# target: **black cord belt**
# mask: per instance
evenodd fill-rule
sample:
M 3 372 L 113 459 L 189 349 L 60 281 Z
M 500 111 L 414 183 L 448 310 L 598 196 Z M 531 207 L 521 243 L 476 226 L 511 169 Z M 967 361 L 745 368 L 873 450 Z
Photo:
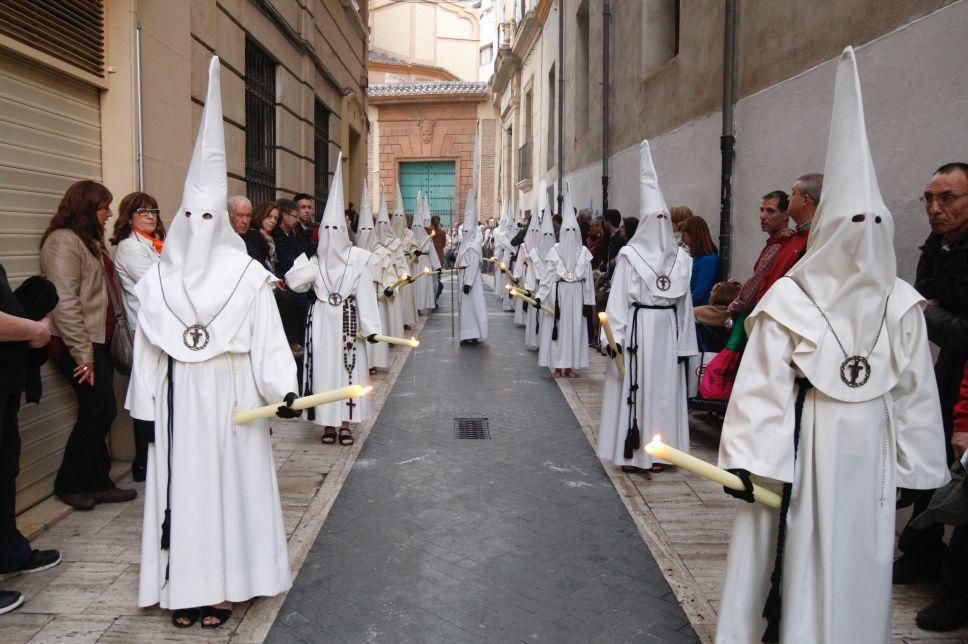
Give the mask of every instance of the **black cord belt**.
M 636 309 L 663 310 L 673 310 L 677 307 L 674 305 L 649 305 L 633 302 L 631 306 Z

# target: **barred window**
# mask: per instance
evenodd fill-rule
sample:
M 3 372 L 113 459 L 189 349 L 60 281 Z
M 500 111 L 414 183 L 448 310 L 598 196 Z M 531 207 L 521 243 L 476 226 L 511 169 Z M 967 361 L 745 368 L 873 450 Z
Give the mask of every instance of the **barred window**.
M 322 212 L 328 196 L 329 188 L 329 134 L 330 112 L 322 103 L 316 100 L 314 119 L 314 160 L 315 166 L 314 173 L 315 179 L 314 190 L 318 213 Z
M 276 200 L 276 180 L 275 61 L 252 41 L 247 38 L 245 52 L 245 110 L 246 114 L 245 135 L 245 175 L 247 195 L 253 204 Z

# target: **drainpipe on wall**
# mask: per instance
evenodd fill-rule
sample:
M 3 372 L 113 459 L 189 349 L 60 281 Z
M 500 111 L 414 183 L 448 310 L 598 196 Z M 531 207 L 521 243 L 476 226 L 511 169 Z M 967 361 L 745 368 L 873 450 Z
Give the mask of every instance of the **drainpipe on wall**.
M 719 279 L 725 279 L 730 275 L 731 245 L 732 184 L 734 165 L 735 145 L 734 119 L 736 22 L 737 6 L 736 0 L 726 0 L 725 9 L 724 53 L 723 62 L 723 87 L 721 153 L 722 157 L 721 170 L 720 254 Z
M 136 47 L 136 100 L 137 122 L 137 146 L 138 180 L 138 191 L 145 191 L 144 170 L 144 150 L 143 127 L 142 88 L 142 25 L 139 17 L 136 21 L 136 39 L 135 43 Z
M 563 176 L 564 172 L 563 159 L 563 139 L 564 75 L 564 0 L 559 0 L 559 21 L 558 84 L 558 152 L 557 157 L 558 175 L 557 213 L 561 216 L 563 204 Z
M 609 97 L 610 29 L 611 14 L 610 7 L 610 0 L 603 0 L 603 66 L 602 75 L 603 79 L 602 96 L 603 111 L 602 142 L 602 214 L 608 209 L 609 172 L 609 130 L 610 110 Z

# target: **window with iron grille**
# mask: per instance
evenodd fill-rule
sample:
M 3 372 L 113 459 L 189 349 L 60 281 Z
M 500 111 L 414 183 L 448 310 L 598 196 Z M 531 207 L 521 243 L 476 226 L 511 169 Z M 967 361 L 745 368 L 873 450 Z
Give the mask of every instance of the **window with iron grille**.
M 322 103 L 315 101 L 314 128 L 314 150 L 315 178 L 314 191 L 316 203 L 317 213 L 321 215 L 327 199 L 329 190 L 329 133 L 330 113 Z
M 247 38 L 245 53 L 245 110 L 246 114 L 245 135 L 245 174 L 247 195 L 254 205 L 276 199 L 276 176 L 275 61 L 252 41 Z

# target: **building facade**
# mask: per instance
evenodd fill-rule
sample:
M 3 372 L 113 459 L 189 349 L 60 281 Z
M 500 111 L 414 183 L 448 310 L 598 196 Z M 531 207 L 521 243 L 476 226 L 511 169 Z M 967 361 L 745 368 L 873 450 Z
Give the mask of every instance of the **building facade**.
M 746 278 L 762 245 L 757 213 L 761 195 L 778 188 L 788 191 L 799 175 L 823 170 L 832 101 L 835 61 L 848 44 L 857 50 L 870 139 L 884 197 L 895 218 L 900 276 L 912 280 L 918 249 L 929 230 L 918 198 L 933 170 L 946 161 L 964 160 L 968 137 L 965 120 L 968 109 L 968 41 L 961 36 L 968 23 L 968 3 L 964 0 L 831 0 L 821 9 L 797 0 L 732 0 L 644 0 L 640 2 L 575 0 L 507 0 L 502 44 L 492 82 L 504 129 L 501 196 L 527 210 L 539 179 L 556 182 L 557 100 L 557 73 L 564 71 L 563 174 L 579 207 L 603 208 L 603 174 L 608 176 L 608 206 L 634 216 L 638 208 L 638 141 L 649 138 L 663 191 L 669 204 L 686 204 L 707 220 L 715 236 L 720 230 L 726 6 L 735 5 L 735 54 L 731 127 L 735 150 L 731 187 L 731 277 Z M 533 171 L 528 183 L 517 164 L 527 143 L 542 149 L 531 154 Z M 563 11 L 564 55 L 558 54 L 559 11 Z M 606 66 L 608 110 L 603 92 Z M 531 109 L 523 107 L 531 86 Z M 603 173 L 603 155 L 608 161 L 608 173 Z
M 55 11 L 42 4 L 7 7 L 0 27 L 0 142 L 6 160 L 0 167 L 0 258 L 14 286 L 39 271 L 39 240 L 68 185 L 83 178 L 101 181 L 115 194 L 114 209 L 125 194 L 141 188 L 156 197 L 167 222 L 177 210 L 206 93 L 208 60 L 219 55 L 230 194 L 247 194 L 256 202 L 307 191 L 324 202 L 338 155 L 343 155 L 347 191 L 359 191 L 366 173 L 366 112 L 367 2 L 363 0 L 177 0 L 61 1 Z M 44 368 L 44 400 L 21 411 L 23 453 L 18 488 L 18 509 L 24 509 L 48 496 L 76 413 L 75 399 L 67 382 L 48 367 Z M 125 460 L 131 453 L 130 420 L 122 409 L 111 436 L 113 454 Z M 127 381 L 117 378 L 118 401 L 123 401 Z
M 383 1 L 371 3 L 371 46 L 369 63 L 368 112 L 371 128 L 369 146 L 370 161 L 369 192 L 373 208 L 378 206 L 381 190 L 392 210 L 395 204 L 395 187 L 399 182 L 406 212 L 412 212 L 418 192 L 428 197 L 432 214 L 439 215 L 445 226 L 461 222 L 466 196 L 471 187 L 479 188 L 479 216 L 483 222 L 496 216 L 496 190 L 497 122 L 487 81 L 478 81 L 481 29 L 476 9 L 468 2 L 396 3 Z

